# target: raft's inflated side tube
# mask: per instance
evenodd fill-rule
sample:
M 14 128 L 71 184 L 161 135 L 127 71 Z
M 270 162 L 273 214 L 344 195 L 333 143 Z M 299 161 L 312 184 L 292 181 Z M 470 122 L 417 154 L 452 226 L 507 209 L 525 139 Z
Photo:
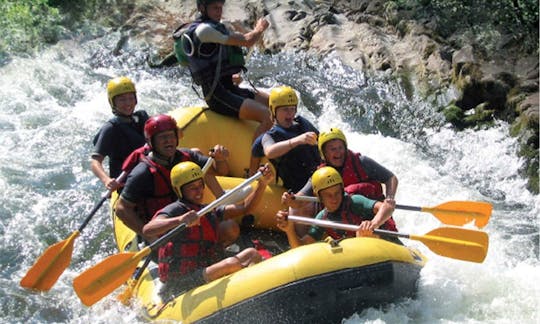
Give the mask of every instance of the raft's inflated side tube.
M 183 130 L 183 137 L 179 143 L 179 147 L 198 148 L 205 154 L 217 144 L 225 146 L 230 151 L 229 163 L 230 177 L 218 177 L 218 181 L 225 190 L 231 189 L 242 182 L 245 175 L 245 169 L 249 168 L 253 135 L 258 123 L 253 121 L 246 121 L 218 114 L 205 107 L 186 107 L 173 110 L 170 114 L 177 122 L 178 127 Z M 259 206 L 256 206 L 254 225 L 259 228 L 275 228 L 275 215 L 281 205 L 281 196 L 284 190 L 280 185 L 272 184 L 267 188 Z M 205 204 L 215 199 L 212 193 L 206 188 L 205 193 Z M 252 184 L 253 189 L 257 184 Z M 268 162 L 265 158 L 262 162 Z
M 179 142 L 179 147 L 198 148 L 205 154 L 217 144 L 225 146 L 230 151 L 229 164 L 230 172 L 229 176 L 236 177 L 245 177 L 245 169 L 249 168 L 253 135 L 258 123 L 254 121 L 241 120 L 234 118 L 218 114 L 210 110 L 206 107 L 186 107 L 173 110 L 169 113 L 177 122 L 177 126 L 183 130 L 184 136 Z
M 268 185 L 260 201 L 254 208 L 253 215 L 248 216 L 246 220 L 249 224 L 258 228 L 269 229 L 273 229 L 277 230 L 275 216 L 281 205 L 281 197 L 284 191 L 285 191 L 283 187 L 276 185 Z M 240 185 L 245 179 L 241 178 L 223 177 L 218 176 L 217 179 L 223 189 L 228 190 Z M 204 203 L 207 204 L 216 199 L 206 185 L 204 195 Z M 254 191 L 258 183 L 255 182 L 251 184 L 252 191 Z M 236 220 L 240 223 L 242 223 L 243 217 Z M 253 217 L 252 221 L 248 218 Z
M 406 297 L 413 297 L 417 289 L 416 284 L 425 259 L 418 251 L 379 239 L 363 237 L 343 240 L 336 246 L 326 243 L 316 243 L 293 249 L 230 275 L 184 293 L 170 301 L 161 301 L 156 292 L 160 285 L 154 264 L 152 271 L 147 271 L 137 287 L 138 298 L 146 308 L 146 316 L 153 320 L 167 321 L 223 323 L 235 323 L 255 320 L 258 323 L 273 323 L 292 322 L 296 323 L 337 322 L 366 307 L 379 306 Z
M 131 230 L 115 215 L 114 211 L 114 207 L 119 197 L 118 193 L 115 190 L 111 195 L 110 204 L 110 208 L 111 218 L 113 226 L 113 232 L 118 251 L 122 252 L 133 251 L 138 251 L 136 234 Z

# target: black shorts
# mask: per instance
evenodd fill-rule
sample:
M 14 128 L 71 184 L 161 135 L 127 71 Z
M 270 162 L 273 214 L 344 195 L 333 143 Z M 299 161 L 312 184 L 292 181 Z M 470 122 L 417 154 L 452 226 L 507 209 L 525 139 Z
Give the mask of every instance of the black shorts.
M 231 78 L 231 82 L 224 81 L 219 81 L 210 99 L 206 101 L 211 110 L 223 115 L 239 118 L 239 111 L 241 106 L 245 99 L 254 99 L 255 95 L 254 91 L 247 89 L 238 87 L 232 84 L 232 77 L 227 78 Z M 205 95 L 210 91 L 211 85 L 203 87 L 203 91 Z

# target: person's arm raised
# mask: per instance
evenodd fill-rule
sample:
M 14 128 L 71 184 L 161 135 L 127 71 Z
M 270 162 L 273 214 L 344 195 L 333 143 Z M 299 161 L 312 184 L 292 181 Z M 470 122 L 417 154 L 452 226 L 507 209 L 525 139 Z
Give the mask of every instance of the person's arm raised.
M 249 32 L 244 34 L 238 33 L 232 33 L 227 40 L 226 45 L 241 46 L 247 47 L 251 47 L 261 38 L 263 33 L 269 26 L 269 22 L 264 18 L 260 18 L 257 22 L 254 29 Z

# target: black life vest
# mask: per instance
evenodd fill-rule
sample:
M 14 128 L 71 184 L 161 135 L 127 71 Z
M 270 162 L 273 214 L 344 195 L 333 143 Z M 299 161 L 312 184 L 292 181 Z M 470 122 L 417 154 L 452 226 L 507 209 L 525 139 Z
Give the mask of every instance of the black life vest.
M 195 34 L 196 28 L 202 23 L 209 24 L 213 28 L 226 35 L 231 34 L 224 24 L 208 19 L 199 18 L 193 22 L 180 26 L 175 32 L 173 36 L 175 40 L 175 51 L 177 58 L 180 63 L 189 67 L 194 83 L 198 85 L 209 85 L 213 83 L 215 78 L 219 78 L 232 75 L 246 70 L 244 57 L 242 49 L 237 46 L 225 45 L 214 43 L 203 43 Z
M 282 179 L 284 187 L 295 192 L 299 191 L 305 184 L 317 168 L 321 161 L 317 146 L 304 144 L 297 146 L 282 156 L 274 159 L 270 159 L 276 170 L 276 176 Z M 278 125 L 274 125 L 267 133 L 276 143 L 287 140 L 309 131 L 316 131 L 306 119 L 300 116 L 296 116 L 295 119 L 296 124 L 291 127 L 286 129 Z
M 114 147 L 115 149 L 109 157 L 109 172 L 111 177 L 117 177 L 122 170 L 121 166 L 125 158 L 126 158 L 136 149 L 144 145 L 145 144 L 144 131 L 143 131 L 145 123 L 149 117 L 145 111 L 137 111 L 133 113 L 132 122 L 123 121 L 124 118 L 116 116 L 107 121 L 112 125 L 113 133 L 113 138 L 107 139 L 115 143 Z M 97 143 L 99 132 L 93 139 L 94 146 Z

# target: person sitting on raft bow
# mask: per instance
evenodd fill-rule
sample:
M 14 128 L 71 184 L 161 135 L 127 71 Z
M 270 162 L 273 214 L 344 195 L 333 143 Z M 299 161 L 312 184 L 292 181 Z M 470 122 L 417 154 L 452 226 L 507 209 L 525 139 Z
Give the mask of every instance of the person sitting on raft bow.
M 211 110 L 221 114 L 241 119 L 253 120 L 260 123 L 254 134 L 253 140 L 271 127 L 271 121 L 268 109 L 268 94 L 262 91 L 240 88 L 235 80 L 239 73 L 246 70 L 244 57 L 240 46 L 251 47 L 255 45 L 269 25 L 268 21 L 262 18 L 257 21 L 254 30 L 243 34 L 230 31 L 221 21 L 225 0 L 197 0 L 197 8 L 200 13 L 200 17 L 186 27 L 176 32 L 175 37 L 179 39 L 181 45 L 174 47 L 180 60 L 186 60 L 194 83 L 201 86 L 206 102 Z

